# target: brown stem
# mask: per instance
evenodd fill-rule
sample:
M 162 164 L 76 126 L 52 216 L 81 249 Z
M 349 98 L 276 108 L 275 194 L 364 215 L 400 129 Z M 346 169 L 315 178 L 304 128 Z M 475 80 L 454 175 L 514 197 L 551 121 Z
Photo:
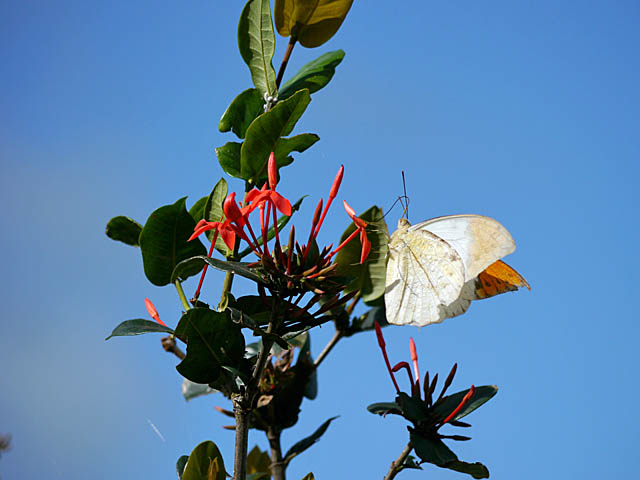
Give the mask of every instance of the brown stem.
M 269 442 L 271 454 L 271 469 L 273 480 L 285 480 L 285 472 L 286 466 L 284 462 L 283 463 L 282 452 L 280 442 L 280 432 L 270 426 L 267 431 L 267 437 Z
M 163 337 L 161 341 L 164 350 L 177 356 L 180 360 L 184 360 L 185 356 L 186 356 L 184 352 L 177 346 L 174 336 Z
M 327 344 L 319 355 L 316 359 L 314 363 L 314 368 L 318 368 L 324 359 L 343 336 L 342 332 L 338 330 Z
M 291 37 L 289 42 L 279 69 L 276 80 L 276 88 L 279 88 L 287 65 L 291 55 L 292 51 L 297 40 L 293 37 Z
M 234 475 L 234 480 L 245 480 L 246 477 L 248 444 L 248 416 L 249 412 L 245 406 L 245 400 L 244 395 L 237 395 L 233 400 L 233 404 L 236 423 L 235 432 L 236 433 L 235 442 Z
M 399 468 L 404 462 L 407 457 L 413 448 L 411 444 L 412 443 L 408 443 L 398 458 L 394 461 L 392 463 L 387 474 L 384 478 L 384 480 L 391 480 L 400 472 Z

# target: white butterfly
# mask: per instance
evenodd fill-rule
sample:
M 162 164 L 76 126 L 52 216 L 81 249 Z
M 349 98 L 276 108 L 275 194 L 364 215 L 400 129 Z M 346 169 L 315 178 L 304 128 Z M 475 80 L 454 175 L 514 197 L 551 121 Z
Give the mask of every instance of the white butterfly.
M 487 297 L 514 290 L 521 286 L 530 288 L 525 279 L 513 269 L 498 259 L 515 251 L 515 244 L 509 232 L 497 221 L 481 215 L 465 214 L 435 218 L 412 226 L 403 218 L 398 221 L 398 229 L 391 236 L 384 294 L 387 322 L 394 324 L 407 324 L 421 326 L 442 322 L 446 318 L 454 317 L 465 312 L 473 300 Z

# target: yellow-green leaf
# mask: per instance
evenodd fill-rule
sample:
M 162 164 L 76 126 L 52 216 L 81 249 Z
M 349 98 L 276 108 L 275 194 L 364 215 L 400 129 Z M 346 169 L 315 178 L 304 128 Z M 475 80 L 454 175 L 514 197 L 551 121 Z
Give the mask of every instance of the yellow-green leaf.
M 275 22 L 278 33 L 285 37 L 291 37 L 296 40 L 302 45 L 309 48 L 320 46 L 329 40 L 338 30 L 345 18 L 354 0 L 275 0 Z

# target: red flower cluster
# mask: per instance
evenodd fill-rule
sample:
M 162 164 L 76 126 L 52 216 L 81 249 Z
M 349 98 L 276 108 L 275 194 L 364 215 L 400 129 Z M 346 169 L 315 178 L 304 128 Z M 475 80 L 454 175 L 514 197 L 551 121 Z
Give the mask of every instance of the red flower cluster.
M 416 379 L 415 383 L 408 363 L 404 361 L 397 364 L 392 368 L 390 364 L 386 350 L 386 344 L 383 337 L 381 329 L 376 320 L 375 325 L 376 336 L 384 358 L 389 373 L 397 392 L 400 393 L 400 389 L 394 375 L 394 373 L 403 368 L 407 371 L 411 387 L 411 395 L 421 398 L 420 389 L 420 381 L 417 352 L 414 341 L 410 337 L 410 354 Z M 452 382 L 457 370 L 457 364 L 454 365 L 445 382 L 438 399 L 434 401 L 433 396 L 437 381 L 438 375 L 436 374 L 431 382 L 429 382 L 429 372 L 425 375 L 423 388 L 425 396 L 424 400 L 428 407 L 438 402 L 443 396 Z M 451 421 L 470 400 L 473 396 L 476 388 L 472 385 L 457 407 L 443 420 L 437 425 L 441 426 Z
M 292 209 L 290 201 L 276 191 L 277 179 L 277 167 L 273 151 L 268 158 L 268 182 L 259 190 L 255 188 L 247 193 L 241 206 L 235 199 L 235 192 L 228 195 L 223 204 L 224 218 L 213 222 L 202 220 L 197 224 L 189 240 L 193 240 L 206 231 L 215 230 L 208 256 L 211 256 L 218 236 L 221 236 L 230 251 L 234 251 L 238 238 L 246 242 L 263 263 L 270 257 L 273 265 L 286 265 L 286 274 L 290 274 L 293 249 L 291 244 L 287 253 L 283 253 L 279 237 L 277 211 L 286 216 L 292 216 Z M 329 198 L 323 211 L 323 200 L 320 200 L 313 218 L 309 239 L 306 246 L 302 247 L 302 262 L 306 261 L 310 248 L 320 229 L 329 208 L 337 194 L 343 177 L 345 167 L 341 166 L 335 178 L 329 193 Z M 361 263 L 365 261 L 372 247 L 365 230 L 367 223 L 357 217 L 355 211 L 344 201 L 345 209 L 356 225 L 356 231 L 337 247 L 322 259 L 322 265 L 317 266 L 318 271 L 325 269 L 330 263 L 333 256 L 359 234 L 362 245 Z M 256 236 L 249 220 L 250 214 L 257 209 L 260 213 L 260 239 Z M 268 249 L 268 233 L 272 219 L 275 242 L 273 254 Z M 206 270 L 208 265 L 205 265 L 194 298 L 198 298 Z

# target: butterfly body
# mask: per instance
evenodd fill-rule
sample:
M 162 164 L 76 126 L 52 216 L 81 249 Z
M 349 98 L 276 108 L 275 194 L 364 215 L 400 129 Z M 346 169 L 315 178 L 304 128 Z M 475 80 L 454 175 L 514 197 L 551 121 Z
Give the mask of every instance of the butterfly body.
M 509 232 L 494 219 L 478 215 L 455 215 L 433 219 L 411 226 L 406 219 L 400 219 L 397 229 L 390 238 L 385 293 L 386 316 L 389 323 L 423 326 L 462 314 L 467 310 L 471 301 L 495 295 L 529 285 L 518 273 L 499 259 L 515 250 L 515 245 Z

